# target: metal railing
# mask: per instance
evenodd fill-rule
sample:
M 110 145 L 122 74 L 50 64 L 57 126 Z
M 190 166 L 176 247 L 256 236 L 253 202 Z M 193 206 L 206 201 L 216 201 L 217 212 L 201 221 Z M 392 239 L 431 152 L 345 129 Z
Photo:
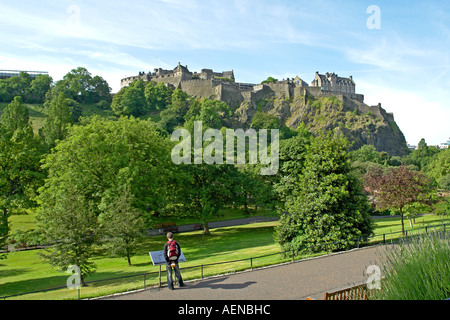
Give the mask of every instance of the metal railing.
M 232 269 L 227 269 L 223 272 L 210 273 L 207 277 L 247 270 L 252 270 L 256 268 L 254 264 L 257 259 L 261 259 L 277 255 L 282 255 L 281 259 L 278 258 L 275 263 L 262 263 L 259 267 L 267 266 L 290 262 L 291 263 L 305 259 L 308 252 L 314 252 L 318 256 L 331 253 L 329 251 L 336 252 L 343 250 L 339 248 L 348 248 L 350 243 L 353 248 L 367 247 L 382 244 L 404 242 L 405 239 L 430 233 L 437 234 L 439 237 L 447 239 L 447 234 L 450 230 L 450 223 L 444 223 L 436 225 L 422 227 L 407 231 L 399 237 L 393 237 L 389 238 L 387 236 L 398 235 L 401 231 L 382 234 L 366 238 L 359 238 L 351 240 L 320 244 L 320 245 L 315 244 L 315 250 L 311 250 L 311 247 L 305 247 L 300 250 L 289 250 L 248 258 L 228 261 L 184 267 L 179 267 L 183 274 L 192 269 L 199 268 L 200 271 L 197 277 L 191 276 L 187 279 L 205 279 L 205 268 L 219 265 L 236 264 L 242 262 L 248 262 L 248 264 Z M 163 271 L 160 265 L 159 271 L 130 275 L 119 277 L 89 281 L 85 281 L 83 286 L 77 290 L 77 299 L 81 299 L 81 290 L 86 287 L 91 286 L 95 284 L 126 279 L 142 277 L 141 285 L 135 285 L 135 288 L 125 291 L 145 290 L 149 287 L 161 287 L 163 283 L 162 278 Z M 21 296 L 65 289 L 69 290 L 66 285 L 52 288 L 5 296 L 1 296 L 0 299 L 4 300 Z M 156 280 L 150 281 L 154 285 L 149 285 L 149 277 L 154 277 L 157 276 Z M 379 237 L 381 240 L 374 240 Z M 316 247 L 321 245 L 321 249 Z M 299 256 L 302 258 L 296 260 Z M 98 296 L 106 296 L 102 294 Z M 86 298 L 90 298 L 88 294 Z M 119 292 L 114 294 L 121 294 Z

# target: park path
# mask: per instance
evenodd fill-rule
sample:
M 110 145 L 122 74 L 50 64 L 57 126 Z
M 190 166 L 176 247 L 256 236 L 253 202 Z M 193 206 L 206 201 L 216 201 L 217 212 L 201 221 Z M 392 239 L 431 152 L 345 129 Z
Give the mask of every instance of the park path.
M 366 270 L 369 265 L 377 265 L 382 267 L 382 258 L 384 254 L 384 246 L 379 245 L 320 257 L 302 260 L 291 263 L 228 275 L 218 276 L 205 279 L 185 282 L 185 287 L 180 288 L 176 287 L 172 292 L 165 285 L 161 288 L 151 288 L 137 292 L 102 298 L 109 300 L 238 300 L 304 300 L 308 297 L 319 299 L 323 299 L 324 293 L 360 284 L 367 280 Z

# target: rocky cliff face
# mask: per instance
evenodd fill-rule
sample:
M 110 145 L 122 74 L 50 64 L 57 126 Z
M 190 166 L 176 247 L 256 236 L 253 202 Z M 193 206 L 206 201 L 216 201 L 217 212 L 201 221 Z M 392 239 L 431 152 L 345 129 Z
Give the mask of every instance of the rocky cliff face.
M 374 145 L 378 151 L 388 152 L 392 156 L 403 156 L 407 154 L 407 147 L 405 137 L 395 122 L 392 114 L 387 113 L 381 106 L 369 106 L 346 95 L 338 94 L 320 94 L 312 95 L 307 90 L 303 90 L 303 94 L 274 90 L 269 86 L 252 95 L 251 99 L 246 99 L 235 111 L 235 126 L 239 125 L 245 128 L 250 127 L 252 118 L 258 110 L 275 116 L 288 127 L 295 129 L 303 122 L 311 132 L 326 131 L 336 129 L 343 133 L 353 144 L 353 149 L 357 149 L 366 144 Z

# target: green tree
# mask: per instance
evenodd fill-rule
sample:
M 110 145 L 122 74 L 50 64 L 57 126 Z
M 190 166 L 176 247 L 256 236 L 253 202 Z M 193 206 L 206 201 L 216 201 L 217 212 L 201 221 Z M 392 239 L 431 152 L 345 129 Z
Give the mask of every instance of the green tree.
M 145 95 L 147 103 L 149 110 L 164 110 L 171 102 L 172 98 L 173 90 L 161 82 L 157 82 L 151 81 L 146 84 L 145 90 Z
M 251 127 L 255 129 L 255 130 L 264 129 L 280 129 L 281 125 L 280 126 L 280 121 L 276 116 L 267 114 L 261 111 L 257 111 L 253 117 L 251 123 Z
M 58 189 L 73 189 L 78 192 L 86 199 L 94 203 L 94 210 L 100 215 L 100 208 L 105 207 L 116 198 L 120 186 L 130 183 L 130 193 L 134 197 L 133 206 L 148 214 L 146 218 L 150 218 L 150 213 L 164 207 L 168 198 L 168 183 L 174 173 L 173 166 L 170 156 L 170 143 L 159 135 L 153 123 L 132 118 L 121 118 L 117 121 L 108 120 L 96 117 L 83 120 L 81 126 L 71 126 L 68 137 L 57 145 L 51 154 L 46 157 L 43 167 L 48 171 L 48 177 L 44 186 L 40 191 L 39 199 L 42 203 L 53 204 Z
M 418 147 L 403 159 L 403 163 L 407 165 L 415 165 L 423 172 L 427 172 L 428 166 L 432 161 L 434 156 L 439 153 L 439 149 L 433 146 L 429 147 L 423 138 L 418 145 Z
M 185 122 L 185 118 L 187 113 L 190 109 L 190 103 L 189 99 L 191 98 L 188 94 L 183 91 L 179 89 L 175 89 L 172 94 L 171 99 L 171 104 L 167 106 L 167 109 L 162 111 L 160 114 L 161 119 L 159 123 L 160 129 L 170 133 L 178 126 L 182 126 Z
M 445 150 L 441 151 L 437 154 L 435 156 L 429 164 L 428 169 L 427 175 L 434 180 L 439 183 L 441 187 L 443 187 L 441 181 L 443 179 L 449 179 L 443 177 L 450 175 L 450 148 Z
M 302 171 L 303 171 L 305 159 L 307 151 L 307 147 L 311 142 L 313 138 L 309 131 L 304 127 L 297 130 L 300 134 L 289 139 L 281 140 L 280 143 L 280 166 L 278 175 L 274 187 L 274 189 L 278 194 L 281 201 L 281 206 L 291 201 L 288 199 L 294 196 L 294 192 L 297 188 Z
M 382 164 L 380 153 L 376 150 L 375 146 L 371 145 L 364 145 L 359 149 L 351 152 L 351 156 L 353 161 L 366 162 L 370 162 L 380 164 Z
M 212 217 L 218 216 L 221 209 L 222 209 L 234 199 L 234 195 L 239 194 L 239 186 L 236 184 L 238 180 L 238 172 L 236 167 L 231 165 L 202 164 L 200 165 L 182 165 L 181 169 L 186 177 L 183 190 L 179 193 L 185 214 L 193 215 L 202 223 L 204 236 L 210 234 L 208 223 Z
M 134 116 L 136 117 L 145 114 L 147 111 L 147 103 L 144 92 L 144 85 L 141 79 L 138 81 L 134 81 L 129 87 L 121 89 L 118 94 L 115 95 L 111 106 L 112 110 L 119 116 Z
M 285 203 L 286 213 L 281 216 L 280 226 L 276 228 L 275 238 L 284 250 L 309 250 L 314 252 L 324 250 L 325 246 L 329 249 L 333 250 L 350 248 L 355 245 L 356 239 L 371 236 L 373 229 L 372 221 L 369 214 L 369 206 L 367 197 L 363 195 L 360 182 L 352 175 L 348 151 L 349 143 L 343 136 L 337 137 L 331 132 L 317 137 L 308 145 L 303 167 L 297 181 L 294 181 L 295 188 L 291 197 L 286 197 Z
M 68 104 L 68 100 L 65 96 L 61 91 L 56 97 L 52 99 L 46 111 L 46 121 L 43 127 L 40 131 L 45 143 L 49 150 L 55 146 L 58 141 L 65 139 L 68 133 L 68 128 L 69 124 L 73 123 L 73 119 L 70 112 Z
M 93 103 L 97 103 L 101 101 L 105 101 L 109 103 L 110 103 L 112 99 L 111 96 L 111 89 L 108 84 L 106 80 L 105 80 L 101 77 L 97 75 L 92 78 L 90 86 L 91 86 L 92 94 L 91 102 Z
M 211 128 L 220 129 L 224 126 L 226 121 L 232 113 L 228 105 L 225 102 L 204 98 L 197 102 L 193 101 L 188 108 L 183 109 L 183 113 L 178 113 L 181 119 L 186 119 L 185 123 L 185 127 L 192 131 L 194 122 L 197 121 L 202 121 L 203 128 Z
M 265 80 L 260 83 L 263 84 L 270 83 L 274 83 L 279 82 L 277 81 L 279 80 L 274 78 L 270 76 Z
M 55 88 L 58 95 L 61 91 L 69 98 L 82 103 L 89 103 L 89 92 L 90 86 L 92 79 L 91 73 L 87 69 L 82 67 L 77 68 L 72 70 L 64 76 L 62 80 L 58 81 Z
M 91 260 L 95 254 L 95 245 L 98 239 L 98 226 L 97 217 L 92 202 L 88 201 L 81 193 L 69 187 L 68 189 L 63 188 L 53 191 L 54 202 L 42 202 L 37 219 L 37 224 L 41 236 L 44 241 L 52 245 L 44 251 L 40 252 L 40 256 L 51 265 L 64 272 L 71 266 L 76 266 L 80 268 L 81 284 L 84 284 L 85 278 L 96 270 L 96 264 Z
M 131 266 L 131 257 L 136 253 L 146 227 L 144 216 L 140 211 L 133 207 L 133 197 L 130 191 L 130 187 L 126 185 L 114 192 L 115 196 L 108 204 L 101 214 L 99 218 L 102 230 L 102 234 L 106 236 L 106 245 L 108 250 L 113 256 L 126 258 L 129 266 Z
M 108 84 L 104 79 L 99 76 L 92 77 L 91 73 L 85 67 L 79 67 L 72 70 L 63 77 L 64 78 L 56 83 L 55 89 L 58 94 L 62 92 L 69 98 L 81 103 L 96 103 L 102 100 L 110 101 L 110 89 Z
M 34 199 L 36 191 L 42 181 L 43 175 L 38 164 L 41 158 L 41 147 L 38 139 L 35 139 L 32 127 L 29 121 L 28 109 L 23 105 L 21 97 L 15 97 L 4 111 L 0 118 L 0 248 L 6 243 L 9 231 L 8 218 L 15 211 L 21 211 L 35 205 Z
M 40 74 L 36 76 L 36 77 L 31 83 L 29 102 L 38 103 L 43 103 L 45 100 L 46 94 L 50 89 L 53 81 L 51 77 L 48 75 Z

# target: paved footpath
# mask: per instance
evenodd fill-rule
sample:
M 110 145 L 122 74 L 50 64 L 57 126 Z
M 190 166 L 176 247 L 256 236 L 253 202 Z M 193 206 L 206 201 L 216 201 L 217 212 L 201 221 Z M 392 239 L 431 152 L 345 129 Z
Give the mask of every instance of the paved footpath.
M 304 300 L 308 297 L 319 299 L 323 299 L 324 293 L 360 284 L 366 281 L 368 276 L 366 272 L 368 266 L 373 265 L 383 266 L 381 261 L 384 251 L 382 246 L 375 246 L 309 259 L 286 264 L 233 274 L 220 276 L 199 280 L 185 282 L 185 287 L 180 288 L 176 287 L 172 292 L 165 285 L 161 288 L 152 288 L 142 291 L 104 298 L 110 300 L 241 300 Z

